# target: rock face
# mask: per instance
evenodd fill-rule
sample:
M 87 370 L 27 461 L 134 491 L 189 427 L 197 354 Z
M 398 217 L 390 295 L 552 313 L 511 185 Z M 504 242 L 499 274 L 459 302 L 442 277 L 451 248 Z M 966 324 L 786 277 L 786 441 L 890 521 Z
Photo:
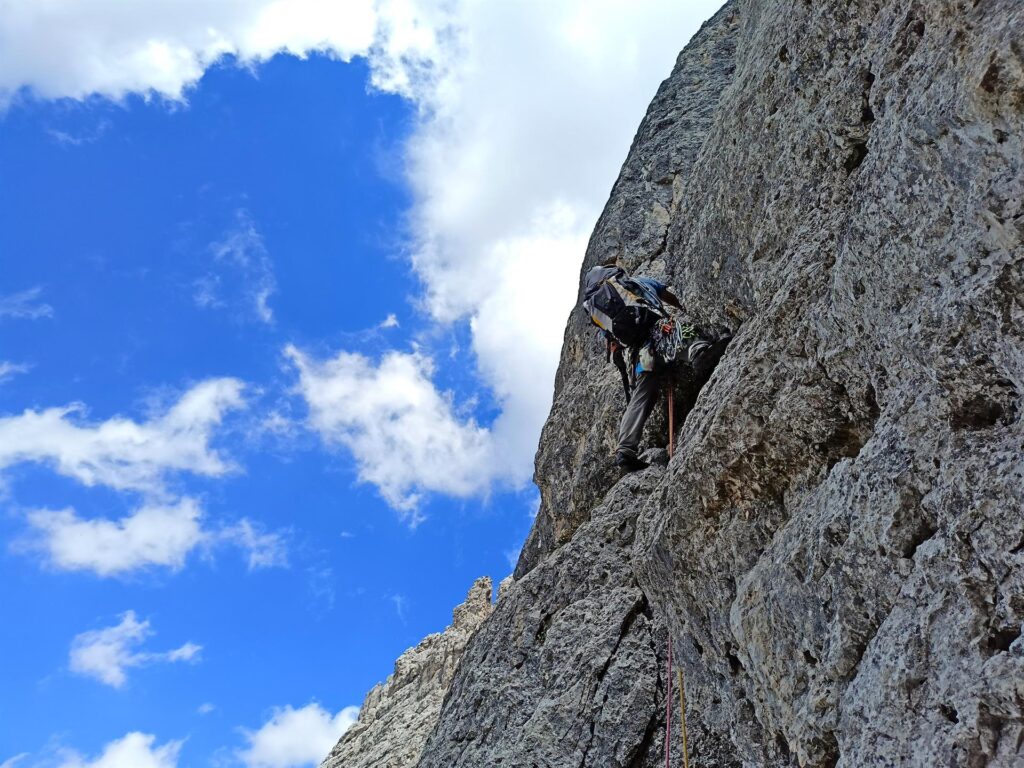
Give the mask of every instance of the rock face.
M 686 670 L 693 766 L 1011 766 L 1024 764 L 1024 440 L 1020 398 L 1024 383 L 1024 4 L 1011 0 L 733 0 L 695 37 L 654 99 L 590 242 L 583 269 L 609 260 L 673 284 L 692 320 L 706 329 L 730 329 L 736 337 L 705 388 L 679 387 L 686 412 L 672 462 L 620 480 L 610 466 L 614 429 L 623 404 L 614 369 L 603 364 L 592 332 L 579 312 L 569 320 L 552 411 L 536 459 L 542 507 L 516 570 L 516 581 L 467 647 L 419 766 L 608 766 L 648 768 L 662 764 L 665 642 Z M 665 422 L 657 412 L 648 426 L 648 445 L 664 444 Z
M 492 611 L 492 585 L 489 578 L 481 578 L 474 583 L 464 603 L 454 609 L 452 624 L 444 632 L 428 636 L 415 647 L 408 650 L 396 662 L 394 671 L 387 681 L 372 688 L 362 705 L 357 723 L 351 727 L 321 764 L 321 768 L 408 768 L 416 765 L 428 736 L 434 727 L 444 698 L 468 641 Z

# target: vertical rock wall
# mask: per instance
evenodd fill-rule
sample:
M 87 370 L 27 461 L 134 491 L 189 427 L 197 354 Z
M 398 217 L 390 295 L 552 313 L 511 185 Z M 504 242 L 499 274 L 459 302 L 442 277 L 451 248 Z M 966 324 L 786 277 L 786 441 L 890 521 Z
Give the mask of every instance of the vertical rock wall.
M 1024 615 L 1024 433 L 1019 398 L 1024 388 L 1024 173 L 1024 6 L 1018 2 L 920 2 L 744 3 L 735 77 L 682 198 L 687 213 L 670 223 L 665 267 L 689 307 L 724 318 L 736 307 L 737 338 L 682 430 L 679 455 L 642 512 L 633 562 L 657 615 L 666 617 L 691 675 L 695 708 L 753 764 L 845 765 L 1021 765 L 1024 761 L 1024 648 L 1018 640 Z

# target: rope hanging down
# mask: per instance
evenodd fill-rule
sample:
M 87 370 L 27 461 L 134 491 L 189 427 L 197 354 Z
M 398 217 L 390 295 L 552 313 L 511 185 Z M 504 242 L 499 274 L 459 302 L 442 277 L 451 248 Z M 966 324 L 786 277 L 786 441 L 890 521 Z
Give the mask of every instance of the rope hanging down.
M 671 732 L 672 728 L 671 721 L 672 697 L 672 642 L 669 638 L 667 656 L 666 695 L 665 737 L 664 756 L 665 754 L 665 768 L 670 768 L 670 764 Z
M 688 751 L 687 736 L 686 715 L 685 686 L 684 675 L 682 666 L 680 665 L 677 671 L 680 701 L 680 711 L 684 768 L 688 768 Z
M 668 451 L 670 460 L 674 453 L 674 390 L 673 381 L 669 379 L 666 389 L 669 428 L 668 443 Z
M 665 719 L 666 727 L 664 752 L 665 756 L 665 767 L 670 768 L 671 753 L 672 707 L 672 643 L 670 638 L 668 643 L 667 656 L 666 715 Z M 688 745 L 686 719 L 685 682 L 682 665 L 677 670 L 679 694 L 683 760 L 684 768 L 689 768 L 688 757 Z
M 667 656 L 666 715 L 665 719 L 666 727 L 664 752 L 665 756 L 665 768 L 670 768 L 671 754 L 671 738 L 672 690 L 672 643 L 670 638 L 668 643 Z M 681 731 L 684 768 L 689 768 L 686 717 L 685 684 L 683 669 L 680 665 L 677 671 L 680 705 Z M 674 391 L 673 382 L 669 379 L 666 389 L 669 434 L 668 445 L 668 453 L 670 460 L 674 453 Z

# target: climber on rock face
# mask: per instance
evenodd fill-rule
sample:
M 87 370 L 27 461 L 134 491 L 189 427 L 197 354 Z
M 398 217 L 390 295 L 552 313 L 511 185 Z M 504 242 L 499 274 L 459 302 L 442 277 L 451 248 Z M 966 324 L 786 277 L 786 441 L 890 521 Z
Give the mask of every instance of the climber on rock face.
M 658 400 L 663 374 L 679 363 L 709 370 L 721 355 L 727 342 L 714 342 L 700 338 L 693 328 L 670 316 L 665 304 L 682 311 L 679 300 L 668 286 L 652 278 L 631 277 L 618 266 L 597 266 L 586 272 L 583 307 L 594 324 L 600 328 L 606 342 L 607 358 L 615 363 L 621 375 L 628 404 L 619 425 L 615 464 L 627 473 L 649 466 L 637 454 L 645 423 Z

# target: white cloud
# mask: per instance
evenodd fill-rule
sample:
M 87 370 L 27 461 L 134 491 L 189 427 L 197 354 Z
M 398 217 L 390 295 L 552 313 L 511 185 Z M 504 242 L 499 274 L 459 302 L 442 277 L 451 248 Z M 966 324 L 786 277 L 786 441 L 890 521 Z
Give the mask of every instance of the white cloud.
M 96 93 L 116 100 L 131 92 L 157 95 L 180 101 L 186 88 L 200 79 L 205 69 L 226 54 L 236 55 L 243 64 L 252 64 L 282 51 L 300 56 L 312 51 L 322 51 L 346 59 L 369 48 L 375 31 L 374 0 L 348 0 L 336 3 L 317 0 L 241 0 L 183 5 L 179 0 L 148 0 L 145 4 L 99 0 L 7 0 L 0 18 L 0 103 L 10 100 L 19 89 L 28 88 L 43 98 L 84 98 Z
M 396 328 L 400 326 L 397 316 L 393 313 L 390 313 L 378 326 L 379 329 L 385 329 Z
M 163 652 L 141 652 L 134 649 L 154 634 L 148 621 L 137 621 L 134 611 L 127 611 L 116 626 L 81 633 L 73 639 L 69 654 L 69 668 L 75 673 L 96 679 L 118 689 L 126 683 L 128 669 L 158 663 L 183 662 L 197 662 L 202 646 L 189 642 L 176 649 Z
M 0 470 L 25 462 L 41 463 L 88 486 L 103 485 L 116 489 L 155 493 L 160 492 L 168 473 L 185 472 L 210 476 L 223 475 L 233 467 L 209 446 L 213 428 L 220 424 L 225 413 L 243 406 L 242 383 L 236 379 L 222 378 L 201 382 L 188 391 L 164 414 L 142 423 L 119 417 L 93 424 L 83 421 L 84 406 L 77 404 L 40 411 L 27 410 L 20 415 L 0 418 Z
M 0 383 L 16 375 L 25 373 L 31 369 L 31 366 L 27 364 L 21 364 L 0 360 Z M 4 768 L 1 764 L 0 768 Z
M 221 545 L 235 546 L 245 552 L 250 570 L 288 566 L 286 542 L 280 534 L 265 532 L 246 518 L 218 530 L 206 529 L 202 524 L 203 512 L 197 500 L 187 497 L 170 504 L 147 504 L 118 520 L 80 518 L 74 509 L 38 510 L 29 513 L 28 521 L 33 530 L 32 536 L 21 543 L 22 548 L 42 552 L 51 566 L 62 570 L 91 572 L 102 577 L 120 576 L 143 569 L 157 567 L 180 570 L 196 547 L 212 548 Z
M 269 299 L 276 291 L 277 286 L 272 263 L 262 238 L 248 212 L 241 209 L 235 213 L 236 223 L 222 238 L 209 246 L 213 262 L 211 270 L 194 283 L 193 299 L 198 306 L 207 308 L 244 307 L 239 316 L 251 316 L 264 323 L 273 323 L 273 312 L 269 305 Z
M 9 317 L 21 319 L 34 319 L 53 316 L 53 308 L 48 304 L 37 301 L 42 293 L 42 288 L 38 286 L 27 290 L 11 294 L 0 296 L 0 318 Z M 0 70 L 2 70 L 2 64 L 0 64 Z
M 676 1 L 567 0 L 546 4 L 468 0 L 368 0 L 346 3 L 259 1 L 193 4 L 186 13 L 175 0 L 152 0 L 143 11 L 128 3 L 96 12 L 99 0 L 20 0 L 0 21 L 0 90 L 30 84 L 43 96 L 121 95 L 127 91 L 155 91 L 174 98 L 225 50 L 251 63 L 282 49 L 295 54 L 321 49 L 340 57 L 367 55 L 374 87 L 401 94 L 415 103 L 418 116 L 406 149 L 406 172 L 413 196 L 410 260 L 424 287 L 424 309 L 439 324 L 469 320 L 477 368 L 501 405 L 501 415 L 488 431 L 459 416 L 448 398 L 435 390 L 427 356 L 392 352 L 377 363 L 343 353 L 331 362 L 307 364 L 319 403 L 310 402 L 321 434 L 350 448 L 359 463 L 361 479 L 378 485 L 387 501 L 408 512 L 425 491 L 463 496 L 486 493 L 492 482 L 525 482 L 549 402 L 566 317 L 571 310 L 584 248 L 646 107 L 686 40 L 722 3 L 718 0 Z M 361 396 L 361 389 L 397 376 L 405 390 L 389 394 L 428 402 L 424 418 Z M 428 449 L 377 417 L 420 428 L 436 438 Z M 358 404 L 374 408 L 364 417 L 329 394 L 356 384 Z M 61 58 L 43 54 L 61 49 Z
M 180 569 L 191 551 L 208 537 L 200 523 L 202 512 L 195 499 L 184 498 L 175 504 L 163 506 L 144 506 L 128 516 L 115 521 L 104 519 L 89 520 L 80 518 L 73 509 L 33 511 L 27 518 L 36 535 L 29 548 L 43 551 L 53 566 L 65 570 L 89 570 L 101 576 L 113 576 L 152 566 Z
M 3 763 L 0 763 L 0 768 L 14 768 L 14 766 L 29 756 L 29 753 L 21 753 L 5 760 Z
M 197 712 L 202 715 L 206 715 L 211 713 L 216 710 L 216 706 L 209 702 L 207 702 L 202 704 L 197 708 Z
M 250 570 L 287 565 L 286 543 L 280 534 L 267 532 L 245 518 L 224 527 L 203 526 L 203 511 L 197 499 L 179 495 L 167 486 L 172 477 L 185 473 L 218 478 L 235 467 L 209 444 L 227 412 L 244 407 L 241 381 L 226 378 L 208 380 L 194 386 L 163 412 L 142 423 L 118 416 L 95 424 L 83 419 L 84 405 L 74 405 L 0 418 L 0 471 L 25 462 L 40 463 L 87 486 L 99 485 L 142 496 L 142 503 L 121 519 L 83 518 L 73 508 L 32 510 L 26 517 L 33 533 L 15 546 L 43 553 L 51 566 L 64 570 L 87 570 L 104 577 L 117 576 L 152 567 L 180 570 L 196 547 L 236 546 L 246 553 Z
M 136 732 L 130 732 L 123 737 L 106 744 L 101 755 L 93 760 L 88 760 L 76 753 L 66 753 L 58 768 L 177 768 L 180 750 L 183 742 L 179 741 L 168 742 L 161 746 L 155 746 L 156 736 Z
M 401 594 L 393 594 L 388 598 L 392 603 L 395 609 L 396 614 L 400 620 L 404 623 L 406 622 L 406 610 L 408 602 L 407 598 Z
M 219 541 L 235 545 L 248 552 L 248 565 L 250 570 L 275 567 L 286 567 L 288 563 L 287 548 L 283 537 L 276 533 L 267 533 L 247 519 L 243 518 L 236 524 L 224 528 L 216 535 Z
M 346 707 L 333 716 L 314 701 L 303 708 L 295 709 L 289 706 L 275 710 L 272 716 L 257 732 L 246 732 L 248 747 L 237 755 L 248 768 L 294 768 L 317 765 L 341 737 L 356 721 L 359 708 L 354 706 Z
M 432 361 L 418 353 L 389 352 L 378 362 L 359 354 L 340 352 L 332 359 L 317 361 L 290 345 L 285 352 L 300 372 L 299 390 L 309 405 L 309 424 L 326 443 L 346 446 L 357 462 L 360 480 L 376 485 L 389 503 L 417 521 L 416 510 L 423 492 L 437 492 L 464 497 L 483 492 L 494 478 L 490 450 L 489 433 L 470 418 L 460 418 L 450 396 L 438 392 L 431 381 Z

